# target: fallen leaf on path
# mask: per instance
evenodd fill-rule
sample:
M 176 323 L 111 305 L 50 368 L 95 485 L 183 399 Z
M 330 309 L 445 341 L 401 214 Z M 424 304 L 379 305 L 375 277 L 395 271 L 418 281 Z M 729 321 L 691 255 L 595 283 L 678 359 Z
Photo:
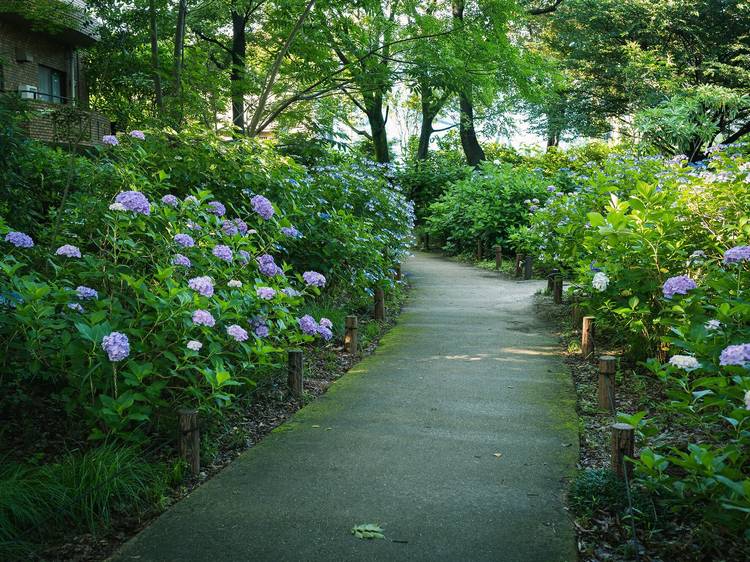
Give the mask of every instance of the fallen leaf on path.
M 315 428 L 320 428 L 320 425 L 313 425 L 310 427 Z
M 500 458 L 502 455 L 502 453 L 494 453 L 493 457 L 494 455 L 496 458 Z
M 379 539 L 384 539 L 383 529 L 378 524 L 361 524 L 353 527 L 351 531 L 355 537 L 366 540 Z

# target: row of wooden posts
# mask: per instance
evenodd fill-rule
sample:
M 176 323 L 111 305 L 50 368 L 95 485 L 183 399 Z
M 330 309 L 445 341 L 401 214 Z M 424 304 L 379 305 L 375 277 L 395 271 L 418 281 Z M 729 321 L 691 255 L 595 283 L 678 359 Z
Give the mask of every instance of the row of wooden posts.
M 179 409 L 178 414 L 179 438 L 179 456 L 186 461 L 193 476 L 197 476 L 200 472 L 200 431 L 198 423 L 198 411 L 194 409 Z M 294 349 L 287 352 L 287 385 L 292 395 L 299 399 L 303 396 L 304 359 L 302 350 Z M 356 354 L 358 349 L 358 316 L 350 315 L 345 318 L 344 351 L 350 354 Z M 373 318 L 378 321 L 385 321 L 385 298 L 384 291 L 380 286 L 373 289 Z M 396 264 L 394 268 L 396 281 L 401 280 L 401 264 Z

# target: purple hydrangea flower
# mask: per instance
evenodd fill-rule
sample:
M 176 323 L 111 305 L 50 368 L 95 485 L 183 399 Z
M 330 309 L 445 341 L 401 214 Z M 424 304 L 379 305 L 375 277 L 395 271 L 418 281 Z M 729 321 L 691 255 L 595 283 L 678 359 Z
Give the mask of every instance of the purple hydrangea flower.
M 209 212 L 219 217 L 224 216 L 226 212 L 225 206 L 221 203 L 217 201 L 211 201 L 207 203 L 210 208 Z
M 331 320 L 324 317 L 322 317 L 319 322 L 320 326 L 326 327 L 327 328 L 332 329 L 333 325 Z
M 552 185 L 548 185 L 546 189 L 549 193 L 555 192 L 557 190 L 556 186 Z
M 193 311 L 192 320 L 195 325 L 201 325 L 209 327 L 213 327 L 215 324 L 215 320 L 209 311 L 200 309 Z
M 187 228 L 193 230 L 202 230 L 202 227 L 191 220 L 188 220 L 186 224 Z
M 104 135 L 101 140 L 103 144 L 111 146 L 115 146 L 119 145 L 119 141 L 115 135 Z
M 81 253 L 79 248 L 72 245 L 67 244 L 58 248 L 54 254 L 72 258 L 81 258 Z
M 292 227 L 283 227 L 280 229 L 283 234 L 290 237 L 295 238 L 297 238 L 301 236 L 301 234 L 295 227 L 291 226 Z
M 31 237 L 24 233 L 16 231 L 13 231 L 6 234 L 5 241 L 10 243 L 16 247 L 23 248 L 32 248 L 34 245 L 33 239 Z
M 333 338 L 333 334 L 330 328 L 320 325 L 319 325 L 317 329 L 317 334 L 323 337 L 324 340 L 328 341 Z
M 689 277 L 685 275 L 673 277 L 666 280 L 663 286 L 663 294 L 665 298 L 670 299 L 676 294 L 686 295 L 691 290 L 697 288 L 697 283 Z
M 115 202 L 121 204 L 128 210 L 146 215 L 150 215 L 150 203 L 143 193 L 136 191 L 126 191 L 118 194 L 115 199 Z
M 112 332 L 108 335 L 103 337 L 101 344 L 111 362 L 118 362 L 123 360 L 129 356 L 130 348 L 128 337 L 126 335 L 119 332 Z
M 326 283 L 326 278 L 321 274 L 317 272 L 313 271 L 307 271 L 303 273 L 303 278 L 307 285 L 311 286 L 320 287 L 324 287 Z
M 188 268 L 192 267 L 191 260 L 187 257 L 179 253 L 175 254 L 172 260 L 172 264 L 182 266 Z
M 250 253 L 244 250 L 240 250 L 237 252 L 238 256 L 238 260 L 240 264 L 244 266 L 248 264 L 250 260 Z
M 281 290 L 281 292 L 287 296 L 292 298 L 300 296 L 300 292 L 293 288 L 286 288 Z
M 187 234 L 179 233 L 174 236 L 174 241 L 180 246 L 186 248 L 195 246 L 195 241 L 191 236 Z
M 214 292 L 214 288 L 213 283 L 210 277 L 206 276 L 199 277 L 193 278 L 188 281 L 189 287 L 203 296 L 208 297 L 213 296 Z
M 273 256 L 266 254 L 264 254 L 255 259 L 258 263 L 260 272 L 264 275 L 271 277 L 282 273 L 281 268 L 275 264 Z
M 750 261 L 750 246 L 737 246 L 730 249 L 725 252 L 723 261 L 727 264 L 734 263 L 738 263 L 744 261 Z
M 265 220 L 269 220 L 273 216 L 274 212 L 273 206 L 269 200 L 261 195 L 256 195 L 251 199 L 251 203 L 255 212 L 259 215 Z
M 76 312 L 82 313 L 85 311 L 82 305 L 78 303 L 68 303 L 66 307 Z
M 238 325 L 234 324 L 227 327 L 227 334 L 239 342 L 245 341 L 248 339 L 248 335 L 247 331 Z
M 212 249 L 212 254 L 216 257 L 228 262 L 231 262 L 233 258 L 233 254 L 231 249 L 225 245 L 217 245 Z
M 725 348 L 720 355 L 720 365 L 724 366 L 735 365 L 745 367 L 750 363 L 750 344 L 746 343 L 745 344 L 731 345 Z
M 222 232 L 227 236 L 233 236 L 239 234 L 239 229 L 233 221 L 225 220 L 222 224 Z
M 98 293 L 95 289 L 84 286 L 78 286 L 76 289 L 76 293 L 78 298 L 83 300 L 98 299 Z
M 133 130 L 128 134 L 133 138 L 135 138 L 141 140 L 145 140 L 145 135 L 143 131 L 139 130 Z
M 234 222 L 241 235 L 245 235 L 249 232 L 248 225 L 242 219 L 238 218 L 237 217 L 234 221 Z
M 175 207 L 179 206 L 180 202 L 178 198 L 175 196 L 171 194 L 167 194 L 161 198 L 161 202 L 166 205 L 170 206 Z
M 256 289 L 256 293 L 259 298 L 266 300 L 270 300 L 274 298 L 277 292 L 272 288 L 268 287 L 259 287 Z
M 308 335 L 316 335 L 318 332 L 318 324 L 311 315 L 305 315 L 298 319 L 298 323 L 302 332 Z
M 269 328 L 267 325 L 263 324 L 264 325 L 259 325 L 255 327 L 254 332 L 257 337 L 262 338 L 268 337 L 268 336 L 270 332 Z

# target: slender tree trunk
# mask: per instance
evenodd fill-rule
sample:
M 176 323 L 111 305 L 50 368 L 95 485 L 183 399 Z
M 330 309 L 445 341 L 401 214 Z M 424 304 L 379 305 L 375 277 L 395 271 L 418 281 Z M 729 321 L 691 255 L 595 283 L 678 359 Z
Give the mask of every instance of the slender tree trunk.
M 163 103 L 161 81 L 158 51 L 158 31 L 157 24 L 155 0 L 149 0 L 150 41 L 151 45 L 151 56 L 153 79 L 155 95 L 155 99 L 157 110 L 157 114 L 161 114 L 163 107 Z
M 477 166 L 482 161 L 486 159 L 484 152 L 477 138 L 474 126 L 474 118 L 473 105 L 469 96 L 463 93 L 459 93 L 460 117 L 459 132 L 461 142 L 466 158 L 468 165 Z
M 365 96 L 366 112 L 371 131 L 372 140 L 374 147 L 376 161 L 380 163 L 390 163 L 390 155 L 386 127 L 386 119 L 383 113 L 383 94 L 379 92 L 375 92 Z
M 478 141 L 475 130 L 474 121 L 474 110 L 471 95 L 471 86 L 468 86 L 468 91 L 463 90 L 459 92 L 459 101 L 460 111 L 459 130 L 461 143 L 468 163 L 473 166 L 477 166 L 481 161 L 485 160 L 485 155 Z M 465 0 L 452 0 L 452 15 L 455 28 L 463 25 Z
M 175 35 L 174 50 L 173 83 L 172 91 L 175 97 L 179 97 L 181 92 L 181 81 L 183 61 L 187 5 L 187 0 L 179 0 Z
M 241 133 L 245 133 L 245 87 L 244 83 L 245 73 L 246 39 L 246 17 L 233 9 L 231 12 L 232 20 L 232 35 L 230 84 L 233 126 Z
M 419 141 L 416 156 L 416 160 L 427 160 L 429 153 L 429 145 L 433 129 L 432 125 L 434 117 L 429 111 L 426 111 L 424 102 L 422 102 L 422 118 L 420 130 Z

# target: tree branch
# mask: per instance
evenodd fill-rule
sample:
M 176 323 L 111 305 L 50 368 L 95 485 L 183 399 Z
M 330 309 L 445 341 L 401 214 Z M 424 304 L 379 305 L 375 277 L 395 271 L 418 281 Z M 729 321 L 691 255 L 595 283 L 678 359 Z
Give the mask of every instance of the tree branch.
M 527 13 L 534 16 L 548 14 L 556 11 L 559 6 L 564 0 L 555 0 L 553 4 L 542 8 L 531 9 L 527 10 Z

